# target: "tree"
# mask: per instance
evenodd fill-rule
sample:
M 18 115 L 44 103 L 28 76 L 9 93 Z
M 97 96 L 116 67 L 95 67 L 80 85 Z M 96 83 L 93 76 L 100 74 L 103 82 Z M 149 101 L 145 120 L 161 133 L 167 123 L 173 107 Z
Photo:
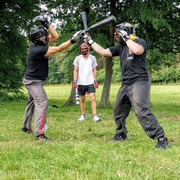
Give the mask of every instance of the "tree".
M 1 22 L 0 31 L 0 48 L 1 52 L 0 57 L 1 66 L 0 85 L 1 89 L 11 89 L 13 92 L 20 88 L 26 60 L 27 48 L 28 42 L 27 37 L 23 35 L 28 32 L 32 23 L 32 19 L 37 15 L 44 14 L 50 17 L 52 21 L 58 18 L 58 26 L 60 23 L 61 33 L 63 36 L 67 34 L 72 34 L 76 31 L 83 28 L 83 24 L 81 18 L 81 12 L 86 11 L 88 15 L 88 25 L 91 25 L 99 21 L 112 14 L 117 17 L 117 23 L 127 21 L 137 26 L 137 34 L 138 34 L 147 41 L 150 48 L 150 52 L 156 52 L 157 48 L 160 53 L 175 53 L 179 52 L 179 28 L 176 27 L 179 23 L 179 8 L 174 2 L 178 3 L 178 1 L 168 0 L 169 1 L 161 0 L 154 1 L 146 0 L 125 0 L 121 1 L 115 0 L 102 0 L 98 1 L 92 0 L 86 1 L 80 0 L 58 1 L 38 0 L 26 1 L 18 0 L 14 3 L 13 0 L 2 0 L 0 3 L 0 17 L 1 15 L 0 24 Z M 114 31 L 114 24 L 110 24 L 109 26 L 90 32 L 92 38 L 104 47 L 114 46 L 114 39 L 113 35 Z M 109 98 L 110 87 L 112 76 L 112 72 L 113 62 L 111 58 L 106 58 L 105 68 L 106 72 L 100 106 L 106 106 L 110 105 Z M 156 65 L 163 63 L 162 59 L 157 59 L 152 63 L 158 63 Z M 150 62 L 152 56 L 148 56 L 148 61 Z M 96 54 L 99 59 L 103 58 Z M 67 56 L 72 55 L 70 51 Z M 102 42 L 100 37 L 104 37 Z M 77 43 L 76 45 L 75 46 L 78 52 Z
M 88 25 L 99 21 L 112 14 L 118 18 L 116 23 L 125 22 L 123 21 L 129 22 L 136 25 L 138 30 L 137 33 L 138 34 L 147 41 L 150 48 L 150 53 L 154 49 L 159 49 L 161 53 L 167 52 L 171 52 L 179 47 L 178 44 L 179 41 L 175 41 L 174 37 L 178 38 L 179 30 L 173 28 L 176 23 L 173 22 L 177 21 L 179 16 L 177 7 L 174 5 L 172 0 L 166 1 L 159 0 L 155 2 L 147 0 L 146 1 L 138 0 L 126 0 L 122 1 L 112 0 L 103 0 L 98 1 L 90 0 L 85 2 L 80 0 L 73 1 L 63 2 L 65 3 L 56 2 L 57 11 L 59 16 L 66 22 L 63 26 L 63 32 L 68 32 L 66 31 L 73 30 L 82 29 L 81 12 L 85 10 L 88 15 Z M 93 39 L 99 43 L 104 47 L 114 46 L 114 39 L 113 35 L 114 31 L 114 24 L 110 24 L 108 28 L 104 28 L 100 30 L 96 30 L 90 33 Z M 112 76 L 113 70 L 112 72 L 113 63 L 112 58 L 106 58 L 105 69 L 105 77 L 102 95 L 100 105 L 102 106 L 106 106 L 110 105 L 109 98 L 110 87 Z M 100 34 L 103 34 L 105 42 L 100 42 L 97 36 Z M 161 58 L 155 61 L 156 65 L 163 63 Z M 149 58 L 148 61 L 152 61 Z M 95 55 L 98 57 L 100 55 Z
M 40 13 L 39 1 L 31 0 L 33 1 L 24 1 L 18 0 L 15 2 L 12 0 L 0 1 L 0 25 L 1 23 L 0 30 L 0 64 L 1 62 L 0 71 L 1 71 L 0 78 L 0 89 L 4 91 L 8 91 L 17 92 L 22 85 L 22 79 L 24 71 L 26 60 L 27 48 L 28 42 L 26 37 L 24 36 L 26 32 L 31 24 L 31 20 L 35 15 Z

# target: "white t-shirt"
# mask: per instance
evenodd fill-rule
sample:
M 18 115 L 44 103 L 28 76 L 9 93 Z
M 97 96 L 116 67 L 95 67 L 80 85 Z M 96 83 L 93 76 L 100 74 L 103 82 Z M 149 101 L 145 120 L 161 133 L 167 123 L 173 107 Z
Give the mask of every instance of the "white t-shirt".
M 87 59 L 84 59 L 82 55 L 77 56 L 74 60 L 73 65 L 77 66 L 79 70 L 78 73 L 78 79 L 77 81 L 78 85 L 89 85 L 94 83 L 93 69 L 97 66 L 97 62 L 95 56 L 94 56 L 90 54 L 89 55 Z

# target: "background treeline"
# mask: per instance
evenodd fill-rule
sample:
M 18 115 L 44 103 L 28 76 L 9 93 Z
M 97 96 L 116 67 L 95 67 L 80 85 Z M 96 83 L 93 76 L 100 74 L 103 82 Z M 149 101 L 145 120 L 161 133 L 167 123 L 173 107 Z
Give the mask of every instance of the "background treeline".
M 29 42 L 27 35 L 33 23 L 32 21 L 35 16 L 40 15 L 46 15 L 59 32 L 61 36 L 53 45 L 57 45 L 71 38 L 74 33 L 78 30 L 83 29 L 83 25 L 81 17 L 81 12 L 86 10 L 89 26 L 113 14 L 117 18 L 117 22 L 103 28 L 92 31 L 90 34 L 92 38 L 104 47 L 112 46 L 117 43 L 114 39 L 113 36 L 115 24 L 123 22 L 131 22 L 136 28 L 136 34 L 147 41 L 149 48 L 147 60 L 149 73 L 152 79 L 152 82 L 159 83 L 167 83 L 171 82 L 175 83 L 180 81 L 180 60 L 179 56 L 180 51 L 179 47 L 180 37 L 180 31 L 179 27 L 180 22 L 179 13 L 179 1 L 173 0 L 164 1 L 160 0 L 155 1 L 147 0 L 136 0 L 138 1 L 130 0 L 119 1 L 115 0 L 102 0 L 98 1 L 94 0 L 85 1 L 79 0 L 71 0 L 67 1 L 63 0 L 59 1 L 39 0 L 30 0 L 32 1 L 19 0 L 15 1 L 11 0 L 1 0 L 0 5 L 0 65 L 0 92 L 19 92 L 22 86 L 22 80 L 26 65 L 26 58 L 28 50 Z M 72 83 L 73 60 L 79 53 L 79 48 L 80 42 L 72 46 L 66 51 L 51 57 L 49 76 L 47 83 Z M 119 69 L 119 59 L 101 57 L 93 51 L 90 52 L 97 57 L 99 66 L 98 67 L 98 74 L 97 78 L 100 83 L 104 83 L 105 91 L 108 91 L 111 83 L 121 82 L 121 77 Z

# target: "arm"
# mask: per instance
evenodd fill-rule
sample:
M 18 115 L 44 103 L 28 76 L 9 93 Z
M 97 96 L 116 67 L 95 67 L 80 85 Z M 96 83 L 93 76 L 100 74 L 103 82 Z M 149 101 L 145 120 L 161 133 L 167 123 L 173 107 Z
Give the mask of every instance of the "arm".
M 97 53 L 103 56 L 112 57 L 112 55 L 109 49 L 110 48 L 105 49 L 101 46 L 95 42 L 93 42 L 93 44 L 91 46 Z
M 83 38 L 84 38 L 85 41 L 99 54 L 103 56 L 112 57 L 112 55 L 109 49 L 110 48 L 105 49 L 101 46 L 92 40 L 89 34 L 87 33 L 86 33 Z
M 96 79 L 96 68 L 97 67 L 93 68 L 93 75 L 95 81 Z
M 48 37 L 49 38 L 49 42 L 52 42 L 56 40 L 57 38 L 58 40 L 59 35 L 52 25 L 50 23 L 47 18 L 47 17 L 42 16 L 40 15 L 41 16 L 36 16 L 33 21 L 34 22 L 38 22 L 42 24 L 48 31 L 50 34 Z
M 58 46 L 53 46 L 49 47 L 47 53 L 46 52 L 45 56 L 49 56 L 55 54 L 59 52 L 61 52 L 68 48 L 68 47 L 72 45 L 71 40 L 69 40 L 65 42 Z
M 140 44 L 139 44 L 130 39 L 129 38 L 126 42 L 126 43 L 128 47 L 133 53 L 137 55 L 141 55 L 144 51 L 143 45 L 142 47 Z
M 50 25 L 48 29 L 49 34 L 50 33 L 48 37 L 49 38 L 49 42 L 52 42 L 58 39 L 59 37 L 59 35 L 52 25 Z
M 74 81 L 76 81 L 78 78 L 78 67 L 76 66 L 74 66 L 74 72 L 73 73 L 74 77 Z
M 67 41 L 58 46 L 53 46 L 49 47 L 47 53 L 46 52 L 45 56 L 49 56 L 57 53 L 60 52 L 64 51 L 66 49 L 74 43 L 78 41 L 79 39 L 80 41 L 82 30 L 79 31 L 77 31 L 70 40 Z M 49 29 L 52 30 L 53 32 L 53 29 Z

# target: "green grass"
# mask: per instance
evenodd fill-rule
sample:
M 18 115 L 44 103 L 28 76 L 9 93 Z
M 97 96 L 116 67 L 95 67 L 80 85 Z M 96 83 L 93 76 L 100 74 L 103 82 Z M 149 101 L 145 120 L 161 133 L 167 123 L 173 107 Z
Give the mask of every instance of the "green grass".
M 47 119 L 49 128 L 46 134 L 50 140 L 46 142 L 36 142 L 33 135 L 25 134 L 21 130 L 24 114 L 24 110 L 26 102 L 22 100 L 10 102 L 0 102 L 0 180 L 26 180 L 30 179 L 57 180 L 133 180 L 178 180 L 180 176 L 180 134 L 179 130 L 180 124 L 180 86 L 170 85 L 153 85 L 151 88 L 151 101 L 153 104 L 151 108 L 161 125 L 162 125 L 171 144 L 170 148 L 164 151 L 154 150 L 156 142 L 147 137 L 137 120 L 132 110 L 127 120 L 128 141 L 113 143 L 108 140 L 113 137 L 115 130 L 115 125 L 112 114 L 112 107 L 104 108 L 97 107 L 97 114 L 104 120 L 98 123 L 94 123 L 91 119 L 92 113 L 89 98 L 87 98 L 87 120 L 83 122 L 78 122 L 77 119 L 81 115 L 79 106 L 74 105 L 70 106 L 63 106 L 69 96 L 71 86 L 65 85 L 45 86 L 49 100 L 49 106 Z M 110 100 L 113 106 L 119 85 L 111 85 L 111 91 Z M 97 91 L 97 103 L 99 103 L 102 90 L 102 85 Z M 52 104 L 56 104 L 59 108 L 53 108 Z

